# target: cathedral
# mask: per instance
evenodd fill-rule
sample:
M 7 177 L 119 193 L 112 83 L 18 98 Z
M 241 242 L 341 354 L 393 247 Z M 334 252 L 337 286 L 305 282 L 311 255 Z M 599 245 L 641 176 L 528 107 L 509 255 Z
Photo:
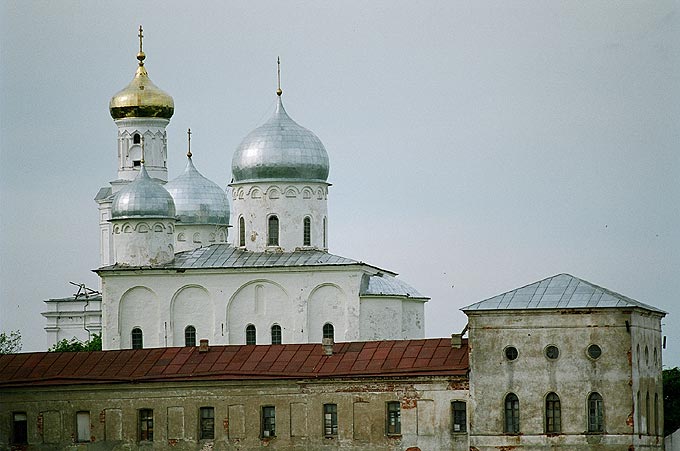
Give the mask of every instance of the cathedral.
M 104 349 L 183 346 L 204 338 L 215 344 L 267 344 L 321 342 L 323 337 L 339 341 L 422 338 L 424 334 L 424 303 L 429 299 L 396 277 L 395 273 L 348 258 L 329 253 L 328 220 L 329 156 L 320 139 L 312 132 L 297 124 L 285 111 L 279 82 L 277 108 L 269 120 L 245 136 L 233 155 L 229 200 L 223 189 L 201 175 L 193 163 L 189 137 L 186 170 L 174 180 L 168 181 L 166 128 L 174 112 L 173 98 L 152 83 L 145 67 L 141 28 L 137 70 L 131 83 L 111 98 L 109 111 L 117 127 L 118 178 L 100 190 L 95 199 L 99 209 L 101 245 L 101 267 L 96 270 L 102 282 L 102 332 Z

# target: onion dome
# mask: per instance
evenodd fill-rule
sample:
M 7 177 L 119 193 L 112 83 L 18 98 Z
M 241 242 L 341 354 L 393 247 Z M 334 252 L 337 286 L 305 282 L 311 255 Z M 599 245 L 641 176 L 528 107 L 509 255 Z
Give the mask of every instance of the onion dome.
M 180 223 L 186 224 L 229 225 L 230 211 L 226 194 L 218 185 L 208 179 L 198 172 L 193 163 L 189 152 L 185 172 L 165 185 L 165 189 L 169 192 L 174 200 L 177 218 Z
M 137 56 L 139 62 L 136 73 L 132 81 L 122 90 L 112 97 L 109 107 L 111 116 L 116 119 L 135 117 L 154 117 L 170 119 L 174 112 L 174 101 L 172 97 L 152 83 L 144 66 L 144 60 L 146 57 L 142 49 L 142 28 L 140 25 L 140 50 Z
M 329 161 L 327 152 L 319 138 L 311 131 L 299 125 L 289 117 L 284 108 L 278 91 L 279 96 L 276 111 L 269 120 L 246 136 L 236 150 L 233 156 L 232 163 L 233 182 L 247 182 L 269 180 L 282 180 L 326 182 L 329 171 Z
M 141 169 L 137 177 L 131 182 L 120 190 L 114 197 L 112 207 L 112 219 L 159 218 L 175 218 L 175 205 L 172 197 L 168 191 L 157 182 L 151 179 L 142 163 Z

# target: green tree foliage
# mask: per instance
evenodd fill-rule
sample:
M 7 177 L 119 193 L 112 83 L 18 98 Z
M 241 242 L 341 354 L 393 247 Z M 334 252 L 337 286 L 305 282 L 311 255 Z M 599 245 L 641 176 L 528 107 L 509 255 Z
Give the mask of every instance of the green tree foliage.
M 668 435 L 676 431 L 680 426 L 680 368 L 676 367 L 671 369 L 663 370 L 664 421 L 664 436 Z
M 70 340 L 64 339 L 60 341 L 48 349 L 48 352 L 68 352 L 91 351 L 98 351 L 102 350 L 102 342 L 101 335 L 97 334 L 93 334 L 92 338 L 88 341 L 82 342 L 75 338 Z
M 0 333 L 0 354 L 12 354 L 20 352 L 22 347 L 21 338 L 21 333 L 17 330 L 15 331 L 10 331 L 9 334 L 4 332 Z

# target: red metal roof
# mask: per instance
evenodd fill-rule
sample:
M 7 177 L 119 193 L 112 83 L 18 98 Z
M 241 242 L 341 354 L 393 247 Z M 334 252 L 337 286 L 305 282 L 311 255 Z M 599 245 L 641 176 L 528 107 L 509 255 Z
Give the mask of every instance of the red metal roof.
M 199 347 L 179 347 L 130 350 L 55 353 L 47 352 L 0 355 L 0 387 L 36 385 L 64 385 L 106 383 L 208 380 L 253 380 L 425 376 L 466 376 L 468 369 L 468 352 L 466 338 L 460 348 L 452 348 L 450 338 L 336 343 L 333 355 L 325 356 L 321 344 L 245 345 L 210 346 L 209 352 L 199 352 Z

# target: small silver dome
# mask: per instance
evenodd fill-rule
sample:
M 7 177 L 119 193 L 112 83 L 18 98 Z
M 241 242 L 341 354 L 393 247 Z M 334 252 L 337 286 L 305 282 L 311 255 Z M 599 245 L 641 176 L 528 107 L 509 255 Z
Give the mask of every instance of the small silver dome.
M 246 136 L 234 153 L 232 163 L 233 182 L 244 182 L 266 180 L 326 181 L 329 173 L 329 162 L 327 152 L 319 138 L 312 132 L 293 121 L 286 112 L 279 97 L 275 113 L 269 120 Z
M 180 223 L 191 224 L 228 225 L 230 216 L 228 200 L 224 191 L 216 184 L 199 173 L 193 164 L 192 159 L 188 157 L 188 161 L 185 171 L 179 176 L 165 185 L 165 189 L 169 192 L 174 200 L 177 218 Z
M 113 200 L 112 211 L 112 219 L 141 218 L 175 218 L 175 205 L 172 197 L 168 191 L 157 182 L 151 179 L 142 163 L 140 172 L 136 178 L 116 194 Z

